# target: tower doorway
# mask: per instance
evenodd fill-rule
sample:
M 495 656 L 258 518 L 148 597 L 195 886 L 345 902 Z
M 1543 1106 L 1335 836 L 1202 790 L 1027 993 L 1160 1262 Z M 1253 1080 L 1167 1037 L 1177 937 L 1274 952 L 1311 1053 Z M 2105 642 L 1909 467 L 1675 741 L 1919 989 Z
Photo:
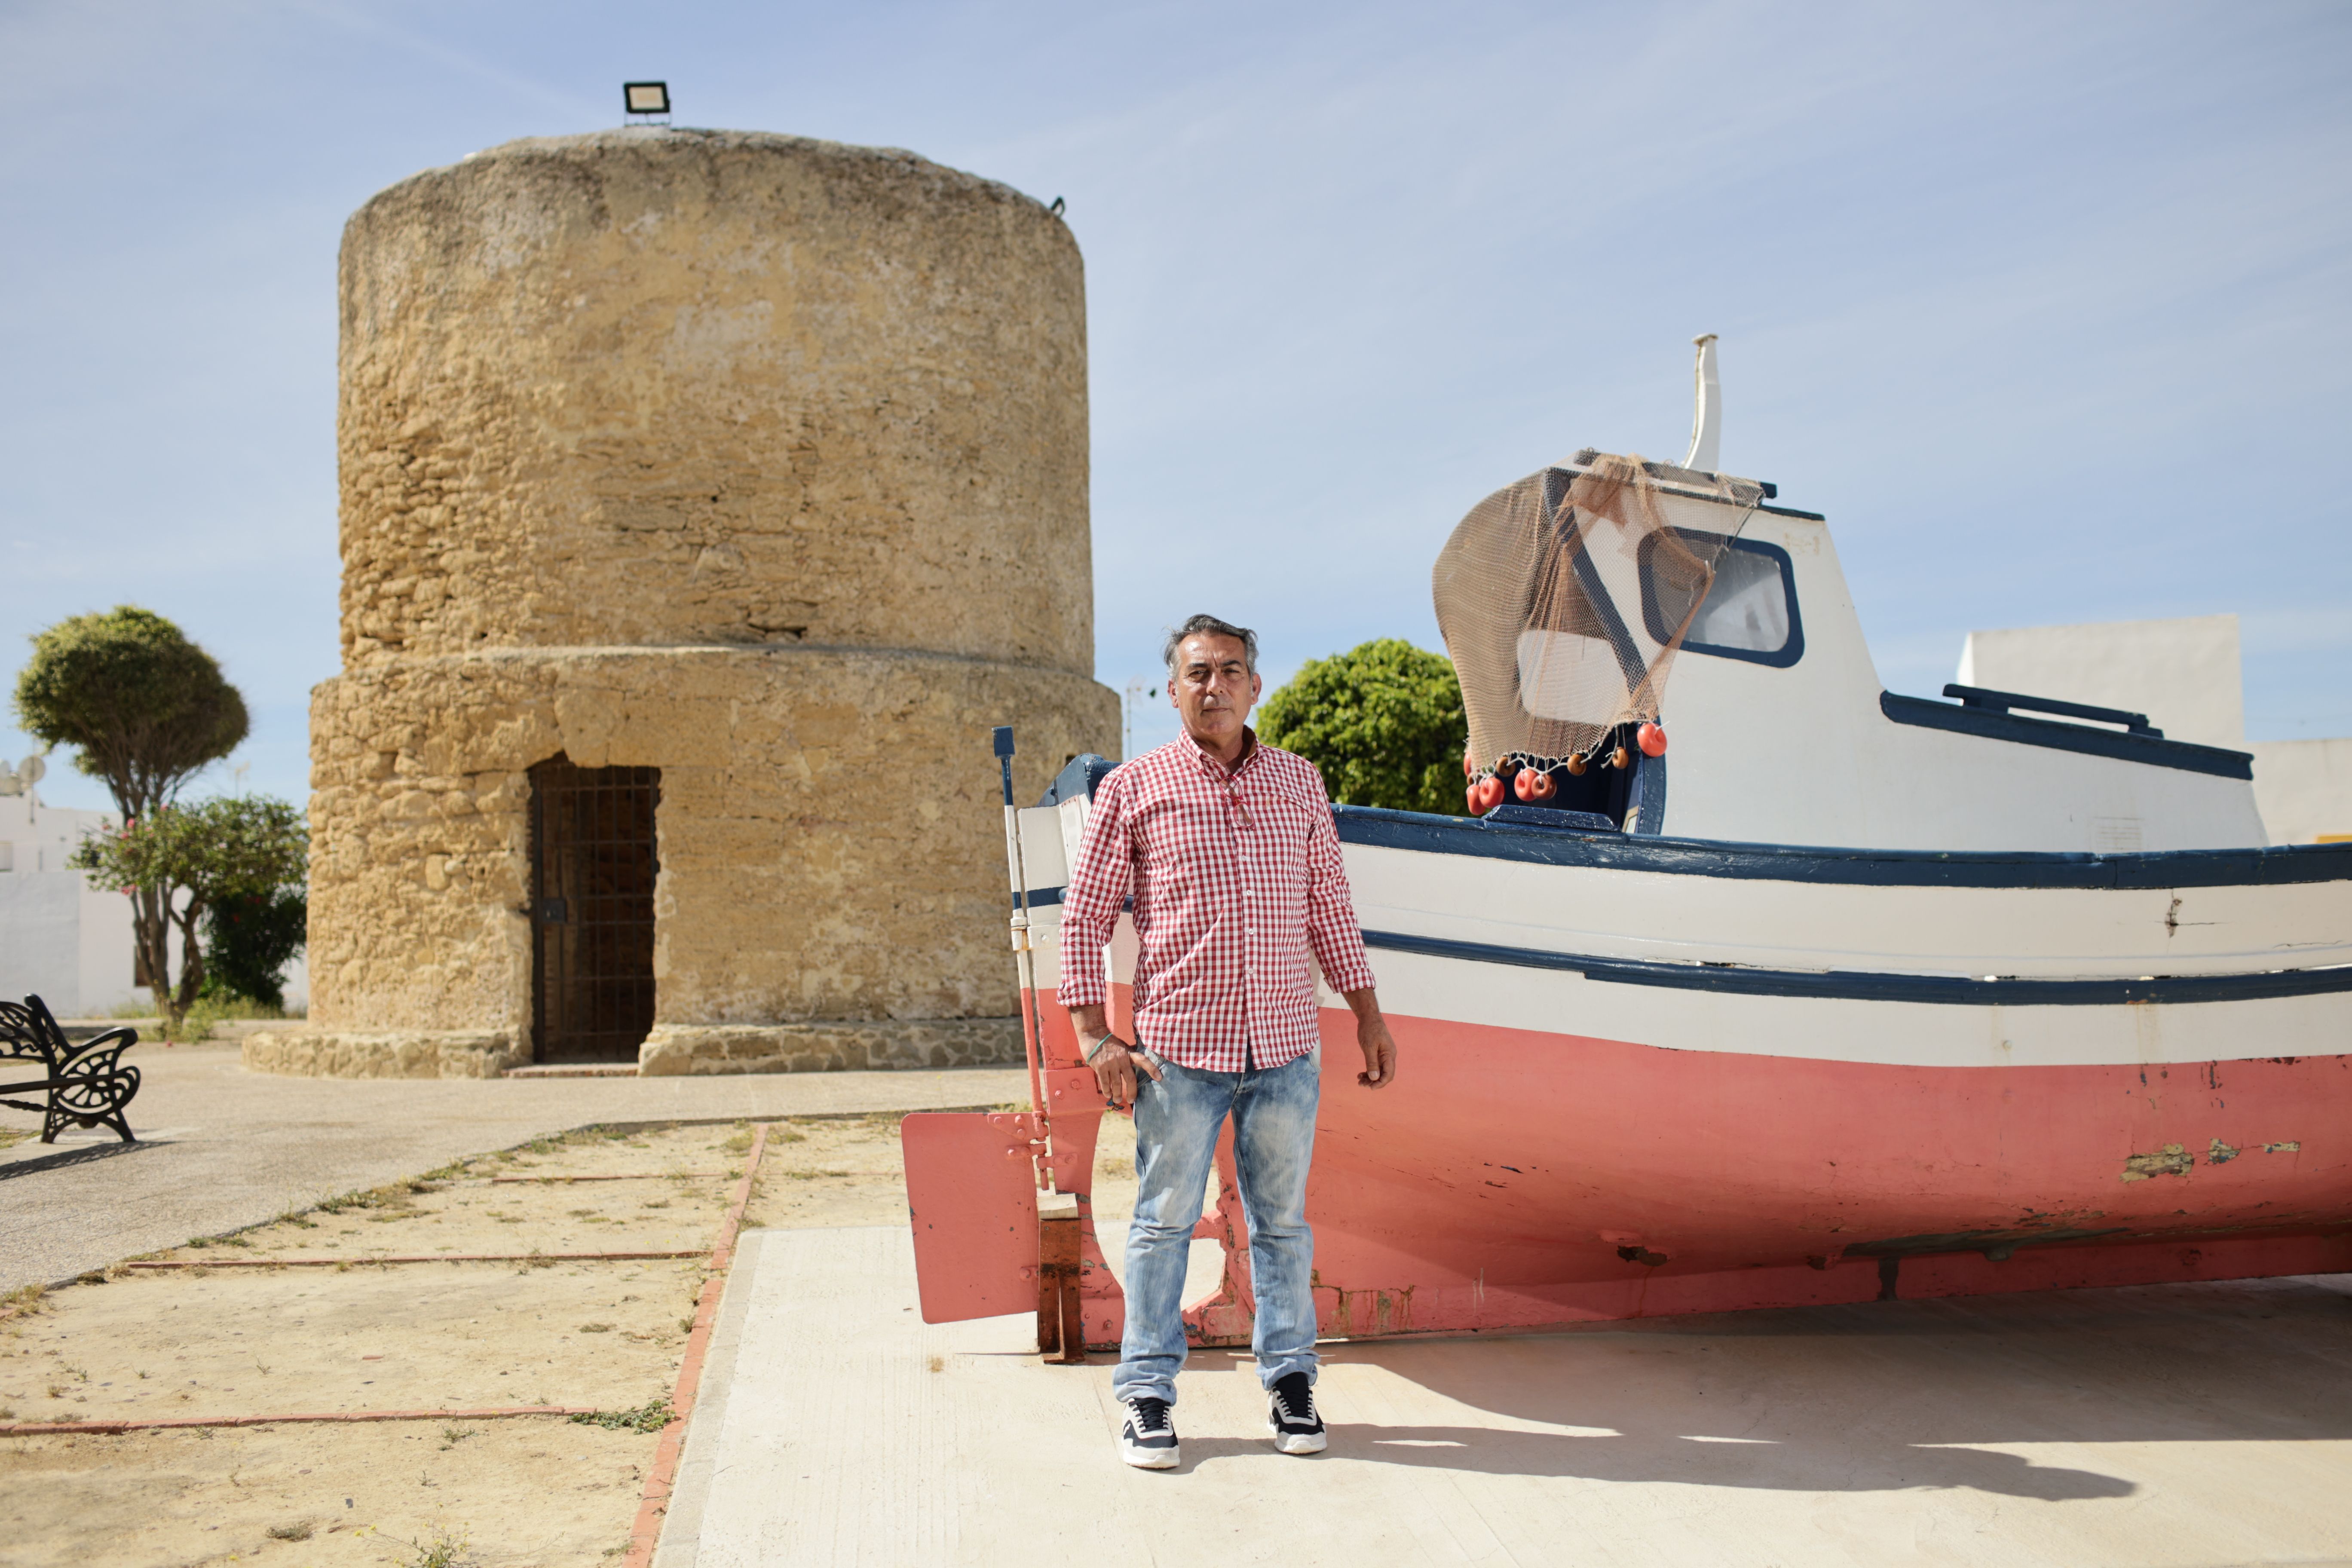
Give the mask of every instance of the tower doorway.
M 635 1061 L 655 1017 L 654 896 L 657 868 L 656 825 L 660 770 L 648 767 L 581 768 L 561 754 L 529 769 L 533 959 L 532 1059 L 539 1063 Z

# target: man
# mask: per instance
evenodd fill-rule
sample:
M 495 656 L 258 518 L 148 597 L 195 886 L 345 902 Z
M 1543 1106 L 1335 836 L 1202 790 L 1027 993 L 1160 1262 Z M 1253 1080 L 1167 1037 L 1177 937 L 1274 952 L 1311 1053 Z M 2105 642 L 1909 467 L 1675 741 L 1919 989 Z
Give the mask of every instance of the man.
M 1126 1405 L 1121 1457 L 1139 1468 L 1172 1468 L 1180 1458 L 1171 1410 L 1187 1348 L 1180 1297 L 1220 1128 L 1230 1114 L 1256 1298 L 1253 1342 L 1276 1449 L 1292 1455 L 1322 1451 L 1328 1438 L 1312 1394 L 1318 1365 L 1310 1232 L 1303 1213 L 1320 1083 L 1315 962 L 1353 1010 L 1365 1065 L 1358 1084 L 1382 1089 L 1395 1079 L 1396 1047 L 1381 1016 L 1347 882 L 1327 790 L 1311 763 L 1258 741 L 1245 721 L 1261 690 L 1254 632 L 1195 615 L 1167 639 L 1168 693 L 1184 722 L 1184 738 L 1120 765 L 1099 786 L 1064 902 L 1061 996 L 1107 1100 L 1134 1113 L 1139 1191 L 1128 1248 L 1126 1330 L 1113 1393 Z M 1133 983 L 1136 1040 L 1122 1040 L 1108 1028 L 1102 951 L 1129 897 L 1140 945 Z

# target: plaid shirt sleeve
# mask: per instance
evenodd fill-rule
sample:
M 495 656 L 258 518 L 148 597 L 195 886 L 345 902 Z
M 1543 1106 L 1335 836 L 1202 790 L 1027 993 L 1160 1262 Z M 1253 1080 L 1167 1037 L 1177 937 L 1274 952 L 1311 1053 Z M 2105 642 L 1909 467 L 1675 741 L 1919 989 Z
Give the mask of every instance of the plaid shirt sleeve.
M 1308 844 L 1307 939 L 1328 984 L 1344 994 L 1373 988 L 1376 982 L 1368 959 L 1345 870 L 1341 846 L 1318 769 L 1315 778 L 1323 800 L 1310 829 Z
M 1055 987 L 1058 1000 L 1066 1007 L 1107 1005 L 1107 983 L 1103 952 L 1112 940 L 1119 912 L 1132 891 L 1133 858 L 1129 820 L 1129 782 L 1122 768 L 1110 773 L 1097 789 L 1090 809 L 1082 846 L 1065 893 L 1060 929 L 1060 975 Z

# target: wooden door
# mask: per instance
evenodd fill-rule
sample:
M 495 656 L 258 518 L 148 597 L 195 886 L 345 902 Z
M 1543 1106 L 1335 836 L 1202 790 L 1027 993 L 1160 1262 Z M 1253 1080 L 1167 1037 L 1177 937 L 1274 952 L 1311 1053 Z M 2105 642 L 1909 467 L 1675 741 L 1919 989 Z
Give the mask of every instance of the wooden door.
M 657 868 L 656 826 L 660 770 L 654 768 L 580 768 L 562 755 L 530 769 L 533 949 L 532 1059 L 541 1062 L 633 1062 L 654 1020 L 654 893 Z

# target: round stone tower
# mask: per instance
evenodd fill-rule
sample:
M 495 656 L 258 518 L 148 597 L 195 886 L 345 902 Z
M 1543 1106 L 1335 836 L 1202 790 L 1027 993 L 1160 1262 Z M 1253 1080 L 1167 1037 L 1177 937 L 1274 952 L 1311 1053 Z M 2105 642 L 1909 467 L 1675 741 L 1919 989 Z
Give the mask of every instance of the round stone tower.
M 1093 680 L 1084 293 L 1078 247 L 1056 216 L 1013 189 L 898 153 L 762 134 L 635 128 L 505 144 L 378 194 L 347 225 L 341 262 L 341 673 L 314 693 L 310 1023 L 248 1046 L 251 1064 L 278 1070 L 413 1076 L 486 1074 L 530 1061 L 631 1060 L 647 1073 L 941 1064 L 1019 1057 L 991 725 L 1017 726 L 1020 786 L 1031 798 L 1069 754 L 1115 748 L 1118 698 Z

